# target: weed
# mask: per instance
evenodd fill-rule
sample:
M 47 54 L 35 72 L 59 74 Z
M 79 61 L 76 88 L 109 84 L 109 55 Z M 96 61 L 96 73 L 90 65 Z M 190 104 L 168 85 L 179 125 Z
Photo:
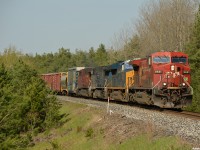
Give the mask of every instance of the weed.
M 50 143 L 52 147 L 53 150 L 58 150 L 59 149 L 59 145 L 58 145 L 57 141 L 51 141 Z
M 92 128 L 88 128 L 86 132 L 86 133 L 85 137 L 92 138 L 94 136 L 94 132 Z
M 77 133 L 81 132 L 82 131 L 82 127 L 81 126 L 77 126 Z
M 100 134 L 104 135 L 102 134 L 104 134 L 104 129 L 102 127 L 100 130 Z

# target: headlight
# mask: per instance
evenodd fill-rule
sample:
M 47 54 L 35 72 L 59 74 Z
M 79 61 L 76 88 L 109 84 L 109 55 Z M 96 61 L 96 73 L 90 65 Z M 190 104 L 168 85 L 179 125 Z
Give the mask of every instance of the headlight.
M 171 67 L 171 71 L 174 71 L 175 70 L 175 66 L 173 64 Z
M 155 74 L 162 74 L 162 71 L 160 70 L 155 70 Z
M 185 86 L 187 84 L 183 83 L 182 82 L 182 86 Z
M 168 84 L 164 82 L 163 85 L 164 86 L 166 86 Z

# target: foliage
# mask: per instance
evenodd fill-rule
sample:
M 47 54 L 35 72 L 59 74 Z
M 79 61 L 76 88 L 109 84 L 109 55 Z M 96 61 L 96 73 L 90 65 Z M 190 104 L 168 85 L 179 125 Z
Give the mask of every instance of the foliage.
M 20 52 L 19 51 L 18 52 L 14 46 L 9 46 L 11 47 L 6 48 L 2 54 L 1 53 L 0 59 L 0 63 L 4 63 L 5 67 L 9 68 L 12 67 L 13 63 L 14 65 L 20 57 L 24 55 Z
M 98 49 L 97 50 L 95 55 L 95 59 L 96 65 L 100 66 L 104 66 L 108 64 L 108 57 L 107 52 L 104 45 L 102 44 L 100 44 Z
M 35 65 L 36 70 L 37 70 L 41 73 L 61 72 L 66 71 L 69 69 L 67 68 L 76 67 L 82 67 L 80 66 L 93 67 L 99 65 L 107 65 L 108 63 L 108 54 L 106 49 L 104 45 L 102 44 L 100 44 L 98 49 L 96 50 L 93 49 L 95 48 L 91 48 L 88 52 L 81 50 L 76 49 L 75 53 L 71 53 L 69 49 L 60 48 L 59 50 L 60 51 L 53 54 L 46 54 L 38 55 L 38 54 L 33 58 Z
M 55 150 L 59 149 L 59 145 L 58 145 L 57 141 L 51 141 L 50 144 L 52 145 L 52 149 Z
M 194 0 L 155 0 L 151 1 L 141 9 L 140 13 L 140 17 L 136 24 L 136 28 L 138 35 L 140 38 L 140 46 L 143 56 L 144 56 L 153 52 L 162 50 L 169 51 L 177 50 L 184 51 L 190 35 L 191 31 L 191 26 L 194 21 L 195 13 L 194 13 L 197 9 L 196 1 Z
M 86 135 L 85 136 L 89 138 L 92 138 L 94 135 L 94 131 L 91 127 L 86 130 Z
M 92 46 L 89 50 L 88 57 L 88 61 L 89 59 L 88 64 L 89 66 L 94 67 L 96 66 L 95 57 L 95 51 L 93 47 Z
M 45 85 L 44 81 L 38 77 L 37 72 L 33 70 L 28 66 L 20 59 L 16 64 L 11 67 L 6 69 L 3 64 L 0 67 L 0 102 L 0 148 L 6 149 L 24 147 L 30 142 L 32 137 L 34 133 L 43 131 L 48 128 L 54 126 L 56 122 L 60 121 L 60 116 L 58 112 L 60 106 L 55 97 L 48 96 L 48 92 Z
M 192 81 L 192 86 L 194 90 L 193 101 L 192 107 L 190 108 L 191 110 L 200 112 L 200 69 L 199 71 L 200 65 L 200 7 L 199 10 L 196 15 L 195 21 L 193 29 L 193 31 L 190 42 L 188 46 L 188 51 L 187 51 L 189 56 L 191 69 Z

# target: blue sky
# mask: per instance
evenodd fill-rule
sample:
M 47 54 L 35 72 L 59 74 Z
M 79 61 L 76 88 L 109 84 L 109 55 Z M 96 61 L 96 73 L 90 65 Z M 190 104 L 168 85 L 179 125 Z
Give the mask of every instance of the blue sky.
M 40 53 L 56 52 L 60 47 L 69 48 L 72 52 L 76 49 L 88 50 L 91 47 L 97 48 L 101 42 L 107 47 L 111 46 L 111 40 L 115 33 L 119 32 L 121 28 L 127 24 L 136 21 L 139 14 L 139 9 L 149 1 L 147 0 L 0 0 L 0 53 L 10 46 L 14 46 L 22 52 L 31 54 Z

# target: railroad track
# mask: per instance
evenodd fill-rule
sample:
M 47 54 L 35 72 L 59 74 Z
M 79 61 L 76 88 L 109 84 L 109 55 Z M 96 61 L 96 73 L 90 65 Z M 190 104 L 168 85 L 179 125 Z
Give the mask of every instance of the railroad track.
M 155 111 L 168 114 L 184 117 L 197 120 L 200 120 L 200 113 L 186 111 L 182 110 L 178 110 L 168 109 L 161 108 L 154 106 L 145 105 L 134 103 L 121 102 L 121 101 L 110 100 L 110 103 L 118 104 L 120 105 L 124 105 L 128 106 L 133 107 Z M 65 96 L 57 96 L 59 99 L 64 100 L 65 98 L 68 99 L 86 99 L 84 98 L 75 97 Z M 107 100 L 103 100 L 97 99 L 85 98 L 88 100 L 94 101 L 98 102 L 107 103 Z

